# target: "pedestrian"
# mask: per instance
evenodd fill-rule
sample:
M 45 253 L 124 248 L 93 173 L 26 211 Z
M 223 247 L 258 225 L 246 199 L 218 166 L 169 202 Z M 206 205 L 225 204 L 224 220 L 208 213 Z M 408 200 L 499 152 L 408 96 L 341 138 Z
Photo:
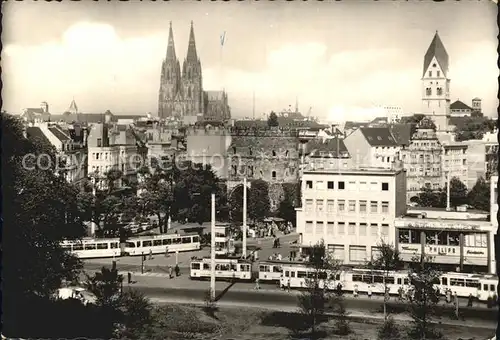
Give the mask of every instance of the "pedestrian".
M 403 295 L 404 291 L 403 293 L 403 288 L 400 286 L 398 290 L 399 300 L 399 301 L 403 301 L 404 299 Z
M 128 284 L 131 284 L 132 282 L 132 276 L 131 272 L 128 272 L 127 276 L 128 278 Z
M 277 247 L 280 248 L 280 240 L 281 239 L 277 238 Z
M 149 254 L 149 259 L 152 260 L 153 258 L 153 253 L 151 248 Z
M 338 296 L 341 296 L 342 294 L 342 284 L 339 282 L 337 285 L 336 290 L 337 290 L 336 292 Z
M 373 297 L 372 296 L 372 288 L 370 284 L 368 287 L 368 292 L 367 293 L 369 298 Z
M 456 291 L 455 290 L 453 297 L 454 303 L 458 303 L 458 299 Z
M 175 266 L 175 273 L 177 277 L 180 276 L 180 269 L 177 263 Z
M 289 278 L 287 282 L 287 291 L 290 292 L 291 283 L 291 279 Z
M 169 266 L 169 278 L 172 279 L 173 277 L 173 271 L 172 266 Z
M 356 285 L 354 285 L 353 297 L 357 298 L 358 296 L 358 286 Z
M 451 303 L 451 290 L 449 289 L 447 289 L 445 295 L 446 293 L 446 302 L 447 304 Z
M 255 290 L 259 290 L 260 288 L 259 283 L 259 279 L 258 276 L 255 280 Z
M 165 247 L 165 257 L 168 257 L 168 247 L 169 246 Z
M 469 294 L 467 307 L 473 307 L 473 295 L 471 294 Z

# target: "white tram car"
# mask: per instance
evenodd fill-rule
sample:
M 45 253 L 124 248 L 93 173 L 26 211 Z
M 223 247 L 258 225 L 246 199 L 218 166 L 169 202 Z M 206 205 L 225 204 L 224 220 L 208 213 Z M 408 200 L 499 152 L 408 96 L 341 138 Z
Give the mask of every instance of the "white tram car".
M 82 240 L 68 241 L 63 241 L 61 245 L 63 249 L 65 249 L 69 251 L 78 257 L 83 259 L 90 258 L 120 257 L 121 253 L 119 238 L 100 239 L 88 238 L 83 238 Z
M 150 253 L 157 254 L 168 252 L 176 252 L 200 250 L 200 240 L 198 234 L 187 234 L 183 235 L 175 234 L 160 234 L 162 235 L 142 236 L 129 239 L 125 245 L 125 253 L 132 256 L 140 255 L 144 254 L 145 255 Z
M 479 300 L 485 302 L 490 298 L 494 299 L 494 296 L 497 296 L 498 283 L 498 279 L 496 276 L 492 275 L 486 275 L 484 278 L 480 279 L 480 284 L 478 288 L 478 294 L 477 296 Z
M 215 274 L 216 280 L 227 280 L 250 281 L 252 278 L 252 267 L 251 262 L 237 259 L 215 259 Z M 190 279 L 208 279 L 211 275 L 211 258 L 204 258 L 202 259 L 195 259 L 191 261 L 190 270 Z
M 69 251 L 78 257 L 84 259 L 95 258 L 118 257 L 124 255 L 146 255 L 151 253 L 156 254 L 168 252 L 176 252 L 200 250 L 201 246 L 198 234 L 188 234 L 184 235 L 174 234 L 161 234 L 163 235 L 144 236 L 140 236 L 128 239 L 122 251 L 119 238 L 99 239 L 89 238 L 85 238 L 81 240 L 65 241 L 61 243 L 62 248 Z
M 274 282 L 279 283 L 283 275 L 283 266 L 300 266 L 305 267 L 305 264 L 296 262 L 273 260 L 266 261 L 259 261 L 259 270 L 258 275 L 259 281 L 264 282 Z

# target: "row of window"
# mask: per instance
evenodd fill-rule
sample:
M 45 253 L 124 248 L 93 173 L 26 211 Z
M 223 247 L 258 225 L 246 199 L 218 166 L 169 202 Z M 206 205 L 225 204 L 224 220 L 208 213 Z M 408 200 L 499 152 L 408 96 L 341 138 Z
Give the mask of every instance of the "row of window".
M 325 199 L 316 199 L 315 205 L 316 207 L 315 211 L 318 213 L 333 213 L 337 212 L 342 213 L 346 212 L 353 213 L 389 213 L 389 201 L 381 201 L 383 202 L 376 201 L 358 200 L 360 201 L 352 200 L 347 200 L 340 199 L 336 200 L 337 204 L 335 206 L 335 200 L 331 199 L 326 199 L 326 210 L 325 207 Z M 313 212 L 314 208 L 314 200 L 310 199 L 305 199 L 305 212 L 309 213 Z
M 425 244 L 430 245 L 456 246 L 460 246 L 460 232 L 456 231 L 435 231 L 427 230 L 423 232 L 425 236 Z M 464 235 L 464 247 L 473 247 L 488 248 L 488 243 L 487 234 L 483 233 L 469 233 Z M 422 230 L 399 229 L 399 243 L 412 244 L 421 244 L 422 240 Z
M 238 174 L 243 176 L 245 175 L 249 177 L 253 177 L 254 175 L 254 166 L 247 166 L 246 168 L 242 166 L 238 167 L 238 165 L 232 165 L 232 169 L 231 174 L 234 176 L 238 175 Z M 285 168 L 284 173 L 284 177 L 293 176 L 295 175 L 295 171 L 296 171 L 294 167 L 289 167 L 291 168 Z M 277 180 L 277 172 L 273 170 L 272 172 L 271 170 L 271 178 L 275 180 L 276 178 Z M 259 172 L 261 179 L 264 175 L 264 172 L 260 169 Z
M 348 249 L 349 249 L 349 262 L 365 262 L 371 258 L 377 258 L 379 253 L 379 249 L 372 246 L 371 250 L 371 254 L 367 257 L 367 247 L 358 245 L 350 245 Z M 327 247 L 328 252 L 330 252 L 336 260 L 343 261 L 345 260 L 345 246 L 343 245 L 328 244 Z
M 441 96 L 443 93 L 443 89 L 440 87 L 439 86 L 436 90 L 436 94 L 439 96 Z M 428 87 L 427 89 L 426 87 L 426 96 L 431 96 L 432 94 L 432 88 Z
M 379 183 L 380 182 L 352 181 L 347 182 L 343 181 L 337 181 L 337 185 L 334 181 L 315 181 L 314 186 L 314 190 L 335 190 L 336 187 L 338 191 L 339 190 L 374 191 L 376 190 L 389 191 L 389 183 L 385 182 Z M 313 180 L 306 180 L 306 189 L 313 189 Z
M 108 166 L 92 166 L 92 173 L 106 173 L 110 171 L 112 169 L 117 169 L 119 168 L 115 166 L 111 166 L 107 165 Z M 124 172 L 125 172 L 125 164 L 121 164 L 121 171 Z
M 315 222 L 315 229 L 313 221 L 306 221 L 305 226 L 305 234 L 323 234 L 326 232 L 327 235 L 339 235 L 378 236 L 380 235 L 385 236 L 389 236 L 389 224 L 381 224 L 379 233 L 379 223 L 364 223 L 350 222 L 318 221 Z

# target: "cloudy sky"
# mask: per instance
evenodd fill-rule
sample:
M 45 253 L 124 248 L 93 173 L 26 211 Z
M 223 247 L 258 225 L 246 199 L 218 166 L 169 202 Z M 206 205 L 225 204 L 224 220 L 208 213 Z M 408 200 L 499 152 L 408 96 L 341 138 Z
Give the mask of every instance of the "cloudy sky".
M 41 101 L 48 101 L 51 113 L 61 113 L 67 109 L 74 96 L 81 112 L 103 112 L 108 109 L 115 113 L 156 113 L 161 62 L 166 53 L 169 21 L 172 21 L 177 54 L 182 60 L 186 56 L 190 22 L 194 21 L 196 42 L 203 69 L 203 85 L 206 90 L 227 89 L 233 116 L 252 116 L 252 93 L 255 92 L 255 108 L 256 114 L 295 106 L 297 96 L 301 112 L 307 112 L 311 106 L 313 115 L 339 120 L 346 117 L 362 119 L 374 112 L 369 109 L 379 105 L 401 106 L 405 112 L 420 112 L 422 59 L 437 29 L 450 57 L 451 96 L 452 102 L 458 98 L 468 104 L 476 96 L 482 98 L 484 111 L 489 115 L 497 114 L 497 46 L 496 5 L 487 1 L 453 2 L 386 2 L 348 1 L 331 3 L 305 2 L 154 2 L 84 2 L 52 3 L 27 1 L 4 4 L 2 68 L 4 110 L 17 112 L 26 107 L 37 107 Z M 226 42 L 221 52 L 219 35 L 226 31 Z

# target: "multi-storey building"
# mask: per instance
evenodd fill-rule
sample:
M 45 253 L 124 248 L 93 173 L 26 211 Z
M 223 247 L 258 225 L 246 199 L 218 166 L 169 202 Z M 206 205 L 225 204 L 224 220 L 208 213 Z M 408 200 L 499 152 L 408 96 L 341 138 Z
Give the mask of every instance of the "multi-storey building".
M 88 173 L 92 181 L 99 190 L 107 189 L 108 185 L 106 174 L 112 170 L 119 170 L 122 174 L 122 178 L 118 179 L 116 185 L 119 186 L 123 185 L 123 179 L 131 180 L 136 177 L 137 172 L 142 165 L 144 165 L 145 157 L 143 146 L 138 146 L 136 137 L 130 127 L 121 127 L 111 130 L 107 124 L 95 124 L 91 129 L 88 138 Z
M 364 264 L 371 259 L 378 250 L 377 245 L 383 240 L 388 243 L 395 243 L 394 219 L 406 213 L 406 185 L 405 170 L 373 169 L 338 169 L 305 170 L 301 180 L 302 190 L 302 207 L 297 208 L 297 231 L 300 235 L 300 246 L 304 252 L 322 240 L 335 258 L 347 264 Z
M 283 186 L 287 184 L 296 184 L 298 181 L 300 159 L 299 156 L 299 144 L 298 131 L 294 130 L 275 128 L 277 129 L 232 129 L 231 134 L 232 140 L 228 150 L 229 165 L 230 165 L 228 177 L 228 190 L 232 190 L 241 184 L 245 176 L 248 180 L 261 179 L 269 183 L 269 193 L 271 209 L 276 209 L 279 205 L 280 201 L 284 198 L 285 192 Z
M 51 120 L 51 115 L 49 111 L 49 106 L 47 102 L 43 102 L 40 104 L 40 108 L 26 108 L 22 110 L 21 117 L 25 122 L 32 123 L 36 123 L 47 122 Z
M 443 141 L 442 146 L 443 149 L 442 154 L 442 185 L 443 189 L 449 178 L 450 180 L 455 177 L 457 178 L 468 187 L 468 175 L 467 152 L 467 144 L 459 142 L 444 143 Z
M 196 164 L 210 165 L 217 176 L 225 181 L 228 177 L 228 155 L 227 151 L 231 142 L 231 131 L 222 127 L 208 125 L 206 126 L 196 126 L 187 128 L 186 133 L 186 152 L 184 158 Z
M 451 116 L 456 117 L 470 117 L 473 109 L 471 107 L 459 100 L 457 100 L 450 105 Z
M 472 272 L 477 271 L 495 273 L 495 257 L 493 239 L 495 231 L 488 217 L 488 212 L 478 211 L 447 211 L 443 208 L 424 208 L 420 209 L 410 209 L 405 216 L 396 218 L 395 222 L 396 232 L 396 247 L 399 251 L 402 260 L 406 262 L 414 262 L 422 259 L 434 265 L 438 265 L 442 270 Z
M 352 168 L 354 165 L 353 161 L 342 139 L 338 138 L 317 138 L 315 139 L 311 139 L 304 143 L 301 149 L 300 176 L 302 176 L 303 171 L 307 169 L 327 169 L 331 170 Z
M 429 118 L 424 118 L 419 123 L 415 132 L 411 138 L 409 146 L 404 148 L 401 152 L 404 167 L 407 171 L 407 201 L 419 193 L 424 186 L 434 190 L 441 188 L 442 184 L 442 164 L 441 157 L 443 151 L 436 134 L 435 126 Z
M 179 61 L 176 55 L 172 26 L 170 22 L 168 44 L 166 57 L 162 63 L 159 96 L 159 101 L 158 114 L 160 118 L 191 116 L 199 114 L 203 114 L 206 120 L 226 121 L 230 119 L 230 111 L 227 94 L 223 91 L 211 91 L 207 92 L 203 90 L 202 66 L 197 53 L 193 24 L 191 21 L 191 28 L 189 37 L 188 50 L 181 69 Z
M 449 124 L 450 112 L 450 79 L 448 75 L 449 71 L 449 58 L 446 50 L 439 36 L 437 31 L 425 55 L 423 68 L 422 83 L 422 113 L 432 119 L 436 126 L 437 132 L 448 131 L 452 128 Z
M 395 163 L 400 159 L 400 155 L 401 147 L 398 143 L 388 127 L 360 127 L 344 139 L 344 142 L 355 164 L 366 167 L 379 167 L 391 169 Z
M 46 122 L 33 123 L 26 128 L 27 137 L 33 139 L 39 139 L 51 145 L 55 148 L 59 169 L 57 170 L 63 171 L 65 177 L 68 182 L 78 185 L 83 184 L 83 181 L 86 177 L 87 170 L 86 129 L 79 126 L 67 126 Z

